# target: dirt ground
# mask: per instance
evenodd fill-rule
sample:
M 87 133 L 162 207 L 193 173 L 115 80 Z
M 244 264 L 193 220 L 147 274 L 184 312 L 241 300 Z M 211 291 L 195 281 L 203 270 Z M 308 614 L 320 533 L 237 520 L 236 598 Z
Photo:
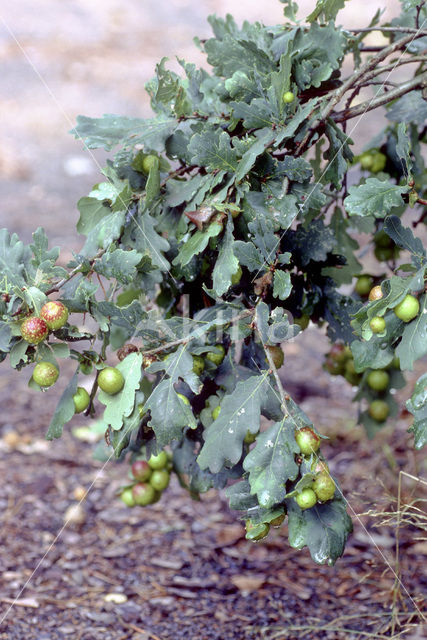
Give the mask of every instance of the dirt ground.
M 313 328 L 304 342 L 288 345 L 284 381 L 292 377 L 288 387 L 330 441 L 324 449 L 332 471 L 340 480 L 355 527 L 343 558 L 332 568 L 313 565 L 306 550 L 298 552 L 287 546 L 286 527 L 276 530 L 258 545 L 244 540 L 243 526 L 229 510 L 223 495 L 211 492 L 195 503 L 174 481 L 157 505 L 144 509 L 128 509 L 114 495 L 120 485 L 126 482 L 127 465 L 111 461 L 104 465 L 91 459 L 92 445 L 74 438 L 69 427 L 61 440 L 49 444 L 43 438 L 57 395 L 53 390 L 43 395 L 26 389 L 25 377 L 0 372 L 0 401 L 2 409 L 0 452 L 1 493 L 0 610 L 4 620 L 0 627 L 1 640 L 61 640 L 69 637 L 81 640 L 176 640 L 183 637 L 197 640 L 248 639 L 285 640 L 300 639 L 422 638 L 417 608 L 421 609 L 426 584 L 423 572 L 426 545 L 416 519 L 422 506 L 420 484 L 409 479 L 403 482 L 402 502 L 407 510 L 399 532 L 399 563 L 395 557 L 396 519 L 377 527 L 387 516 L 366 515 L 369 510 L 395 512 L 399 470 L 415 476 L 424 475 L 421 454 L 415 454 L 406 431 L 408 420 L 404 415 L 371 442 L 354 423 L 354 409 L 348 409 L 352 389 L 338 379 L 332 384 L 321 368 L 321 355 L 327 345 Z M 70 505 L 77 505 L 82 488 L 90 490 L 73 521 L 64 525 Z M 396 626 L 392 635 L 392 609 L 396 567 L 401 581 L 394 607 Z M 107 602 L 109 594 L 118 594 L 125 602 Z M 82 425 L 82 418 L 75 417 L 72 426 Z M 311 381 L 307 383 L 306 368 L 310 367 Z
M 419 614 L 426 588 L 425 567 L 426 541 L 419 526 L 423 495 L 420 481 L 403 479 L 402 505 L 407 505 L 400 528 L 386 514 L 395 510 L 400 470 L 417 478 L 427 476 L 422 454 L 413 452 L 412 439 L 406 432 L 411 420 L 405 412 L 371 442 L 355 424 L 356 408 L 349 404 L 353 390 L 342 380 L 331 380 L 320 367 L 328 342 L 314 327 L 286 347 L 285 386 L 330 440 L 325 450 L 332 472 L 339 478 L 356 526 L 343 558 L 332 568 L 313 565 L 306 550 L 296 552 L 287 545 L 286 528 L 276 530 L 264 541 L 255 545 L 244 540 L 243 526 L 229 510 L 224 496 L 213 492 L 194 503 L 175 482 L 154 507 L 128 510 L 114 495 L 126 478 L 127 466 L 110 461 L 105 465 L 92 459 L 92 445 L 74 437 L 69 427 L 61 440 L 49 444 L 43 437 L 67 375 L 66 366 L 56 388 L 43 395 L 28 389 L 25 374 L 12 373 L 5 362 L 0 369 L 0 536 L 0 640 L 172 640 L 258 640 L 398 638 L 422 638 Z M 79 112 L 94 117 L 106 112 L 148 116 L 149 108 L 143 88 L 163 54 L 201 62 L 191 37 L 209 35 L 205 17 L 213 12 L 273 23 L 281 19 L 282 6 L 274 0 L 266 2 L 226 0 L 158 0 L 154 3 L 137 0 L 71 0 L 67 3 L 45 0 L 37 2 L 3 0 L 0 9 L 0 134 L 2 149 L 0 156 L 0 223 L 29 241 L 36 226 L 45 226 L 53 245 L 65 246 L 62 257 L 64 263 L 82 242 L 73 229 L 78 216 L 75 202 L 98 181 L 104 154 L 85 155 L 80 143 L 67 134 Z M 388 18 L 396 13 L 397 2 L 353 0 L 342 14 L 342 23 L 354 26 L 365 24 L 378 5 L 386 8 Z M 357 135 L 358 146 L 382 123 L 366 119 Z M 70 506 L 77 505 L 82 489 L 89 490 L 74 520 L 63 526 Z M 423 362 L 409 378 L 412 382 L 425 367 Z M 302 2 L 307 12 L 314 7 L 314 0 Z M 71 426 L 83 424 L 77 416 Z M 400 548 L 396 560 L 396 537 Z

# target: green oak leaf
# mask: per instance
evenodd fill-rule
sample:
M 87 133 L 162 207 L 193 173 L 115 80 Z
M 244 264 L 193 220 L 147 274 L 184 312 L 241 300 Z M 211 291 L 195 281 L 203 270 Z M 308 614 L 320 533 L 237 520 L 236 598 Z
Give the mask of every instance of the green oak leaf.
M 332 252 L 335 255 L 345 256 L 346 264 L 338 267 L 326 267 L 322 269 L 322 275 L 329 276 L 339 285 L 351 283 L 354 276 L 362 270 L 362 266 L 357 259 L 356 255 L 356 251 L 359 247 L 358 243 L 349 233 L 350 222 L 344 216 L 340 208 L 336 207 L 331 219 L 330 224 L 337 242 Z
M 255 446 L 246 457 L 243 463 L 243 467 L 249 474 L 249 479 L 252 493 L 256 493 L 260 505 L 264 507 L 270 507 L 277 503 L 282 502 L 286 493 L 285 484 L 288 480 L 295 480 L 298 474 L 298 466 L 295 461 L 295 455 L 300 452 L 294 436 L 294 423 L 289 419 L 284 419 L 280 422 L 276 422 L 265 431 L 259 434 Z
M 333 250 L 336 245 L 336 241 L 332 229 L 326 226 L 322 220 L 316 220 L 306 227 L 299 225 L 295 235 L 295 243 L 301 259 L 301 263 L 304 267 L 311 261 L 321 262 L 326 260 L 328 254 Z
M 6 292 L 10 291 L 12 286 L 21 288 L 25 286 L 27 282 L 27 278 L 32 276 L 35 270 L 32 264 L 32 251 L 20 240 L 16 234 L 11 235 L 7 229 L 0 229 L 0 289 Z
M 240 264 L 247 267 L 250 272 L 259 271 L 266 267 L 265 262 L 261 253 L 252 242 L 244 242 L 239 240 L 234 242 L 233 249 L 234 253 Z
M 218 473 L 223 466 L 236 464 L 241 457 L 243 441 L 248 429 L 254 434 L 259 430 L 261 407 L 267 383 L 268 372 L 261 375 L 254 375 L 247 379 L 238 383 L 234 391 L 224 397 L 221 403 L 221 412 L 219 416 L 204 433 L 205 441 L 198 458 L 198 463 L 202 469 L 208 468 L 214 473 Z
M 181 483 L 189 490 L 193 497 L 205 492 L 212 488 L 220 489 L 224 487 L 227 481 L 229 474 L 227 470 L 223 470 L 217 474 L 213 474 L 208 470 L 202 470 L 197 462 L 197 444 L 185 437 L 178 446 L 173 449 L 173 457 L 174 471 L 178 474 Z M 182 476 L 185 475 L 185 482 Z
M 27 352 L 28 344 L 25 340 L 17 340 L 19 341 L 14 343 L 10 350 L 10 366 L 13 368 L 18 368 L 21 364 L 29 361 L 29 357 L 26 352 Z
M 400 342 L 396 349 L 396 355 L 400 360 L 400 365 L 402 370 L 412 370 L 415 361 L 427 354 L 427 296 L 423 295 L 420 299 L 420 311 L 416 318 L 405 325 Z
M 230 106 L 233 110 L 233 116 L 238 120 L 243 120 L 243 126 L 247 129 L 269 129 L 271 138 L 272 136 L 271 129 L 275 123 L 275 119 L 272 114 L 271 107 L 264 98 L 254 98 L 249 105 L 244 102 L 231 102 Z
M 297 111 L 292 116 L 286 124 L 277 126 L 274 146 L 277 147 L 285 140 L 295 137 L 297 131 L 302 124 L 306 128 L 315 116 L 319 99 L 320 98 L 313 98 L 303 105 L 298 107 Z
M 141 254 L 134 250 L 125 251 L 121 249 L 115 249 L 114 251 L 105 253 L 102 255 L 101 259 L 96 262 L 93 269 L 98 273 L 110 279 L 114 278 L 119 282 L 126 284 L 132 282 L 135 276 L 136 267 L 143 257 Z
M 59 247 L 55 247 L 49 250 L 48 247 L 48 239 L 43 228 L 39 227 L 33 234 L 33 242 L 30 246 L 33 253 L 32 265 L 37 269 L 35 280 L 35 283 L 41 286 L 43 282 L 47 280 L 47 278 L 57 277 L 62 278 L 67 275 L 67 271 L 61 267 L 55 265 L 59 257 L 60 251 Z
M 207 246 L 210 238 L 218 236 L 221 232 L 223 227 L 219 222 L 213 222 L 205 229 L 196 231 L 188 238 L 183 239 L 183 242 L 179 252 L 175 259 L 173 260 L 173 264 L 179 264 L 183 266 L 189 263 L 193 256 L 197 255 L 204 250 Z
M 73 395 L 76 393 L 78 377 L 78 369 L 71 379 L 61 396 L 53 416 L 52 417 L 46 436 L 46 440 L 52 440 L 61 437 L 64 425 L 74 416 L 75 410 Z
M 272 142 L 274 138 L 270 128 L 269 128 L 256 132 L 256 141 L 252 143 L 248 150 L 243 155 L 239 163 L 235 178 L 236 182 L 242 180 L 245 176 L 253 167 L 259 155 L 261 155 L 265 150 L 269 142 Z
M 92 313 L 103 331 L 108 331 L 111 323 L 125 330 L 130 337 L 136 332 L 141 322 L 148 317 L 140 301 L 135 299 L 129 305 L 122 307 L 118 307 L 114 302 L 100 301 L 93 305 L 92 309 Z
M 174 389 L 172 378 L 165 377 L 158 383 L 149 397 L 145 404 L 145 408 L 151 412 L 151 418 L 148 424 L 154 431 L 158 447 L 162 448 L 174 440 L 180 440 L 182 436 L 184 428 L 196 428 L 197 425 L 191 407 L 185 404 Z
M 346 505 L 344 500 L 336 495 L 333 500 L 322 504 L 317 504 L 309 509 L 301 510 L 293 498 L 286 500 L 288 511 L 288 534 L 290 546 L 301 550 L 305 545 L 309 549 L 311 557 L 316 563 L 333 565 L 339 557 L 343 554 L 346 541 L 352 530 L 351 520 L 346 511 Z
M 232 149 L 230 144 L 231 138 L 227 132 L 219 130 L 209 129 L 200 134 L 195 134 L 192 138 L 189 145 L 189 151 L 192 155 L 192 163 L 200 166 L 204 166 L 211 170 L 222 170 L 234 173 L 238 170 L 238 164 L 237 153 Z
M 292 290 L 292 286 L 291 282 L 290 273 L 287 271 L 276 269 L 274 273 L 273 284 L 273 297 L 281 299 L 279 300 L 284 300 L 288 298 Z
M 164 254 L 170 247 L 168 240 L 161 235 L 157 230 L 157 220 L 147 212 L 139 211 L 132 216 L 133 225 L 127 227 L 123 236 L 123 243 L 131 246 L 140 253 L 149 257 L 153 265 L 157 266 L 162 271 L 167 271 L 170 265 Z
M 100 249 L 106 249 L 119 238 L 122 232 L 125 219 L 125 212 L 113 212 L 108 208 L 103 215 L 98 221 L 87 233 L 87 239 L 81 251 L 82 256 L 90 258 L 96 255 Z
M 402 123 L 414 123 L 422 127 L 427 118 L 427 105 L 421 91 L 411 91 L 394 102 L 391 105 L 388 109 L 386 116 L 391 121 Z
M 142 357 L 142 353 L 131 353 L 122 361 L 115 366 L 123 375 L 125 382 L 123 389 L 118 393 L 112 395 L 105 392 L 100 389 L 98 393 L 98 398 L 100 402 L 106 406 L 104 411 L 103 420 L 114 430 L 119 430 L 123 425 L 123 420 L 131 414 L 134 409 L 135 401 L 135 393 L 139 386 L 141 377 Z
M 411 229 L 403 226 L 400 220 L 397 216 L 392 215 L 387 217 L 384 224 L 384 230 L 398 246 L 410 252 L 411 254 L 414 266 L 418 269 L 427 264 L 426 251 L 420 238 L 415 237 Z
M 251 486 L 248 480 L 245 478 L 237 482 L 226 489 L 225 493 L 229 501 L 230 508 L 239 511 L 245 511 L 258 505 L 257 496 L 251 492 Z
M 153 164 L 150 168 L 148 177 L 145 189 L 146 191 L 146 197 L 145 201 L 148 206 L 156 199 L 160 192 L 160 174 L 159 165 Z
M 409 192 L 409 186 L 400 186 L 392 183 L 387 180 L 382 180 L 372 177 L 367 179 L 365 183 L 357 186 L 355 185 L 349 187 L 349 194 L 344 200 L 344 205 L 350 215 L 365 216 L 372 215 L 379 218 L 384 218 L 393 208 L 402 206 L 404 202 L 401 195 Z
M 324 154 L 324 158 L 329 162 L 323 178 L 326 183 L 333 183 L 336 188 L 340 189 L 349 164 L 354 158 L 349 146 L 353 142 L 333 121 L 329 121 L 326 126 L 325 134 L 329 142 L 329 148 Z
M 257 71 L 262 75 L 275 70 L 275 63 L 264 50 L 260 49 L 255 42 L 248 41 L 247 39 L 236 39 L 235 35 L 231 35 L 226 33 L 221 41 L 214 38 L 209 39 L 205 44 L 205 50 L 208 55 L 207 62 L 215 68 L 217 75 L 229 78 L 238 70 L 250 77 Z
M 413 424 L 408 430 L 414 434 L 414 443 L 416 449 L 421 449 L 427 442 L 427 373 L 424 373 L 418 380 L 415 385 L 412 397 L 406 402 L 406 406 L 409 412 L 413 414 L 414 418 Z
M 171 384 L 176 384 L 180 378 L 187 383 L 194 393 L 199 393 L 200 382 L 198 377 L 193 371 L 193 360 L 192 356 L 187 349 L 186 345 L 181 345 L 176 351 L 170 354 L 163 360 L 152 363 L 147 370 L 148 373 L 153 373 L 161 371 L 165 371 L 166 374 L 170 379 Z
M 234 239 L 233 232 L 233 225 L 231 217 L 229 215 L 224 235 L 220 243 L 218 256 L 213 271 L 213 289 L 219 298 L 228 291 L 232 283 L 231 278 L 238 271 L 239 263 L 233 252 Z
M 166 196 L 165 201 L 167 205 L 174 207 L 183 203 L 190 202 L 192 199 L 202 186 L 209 183 L 212 177 L 211 175 L 200 176 L 202 175 L 198 174 L 184 181 L 169 179 L 166 184 Z
M 248 518 L 253 526 L 250 533 L 256 535 L 257 531 L 256 525 L 265 523 L 269 523 L 276 518 L 284 513 L 284 509 L 283 505 L 275 505 L 271 508 L 260 506 L 256 496 L 251 493 L 251 488 L 247 478 L 236 483 L 226 489 L 225 494 L 229 500 L 230 508 L 239 511 L 244 512 L 241 517 L 248 521 Z
M 9 352 L 10 348 L 10 343 L 12 336 L 11 328 L 9 324 L 0 320 L 0 351 L 5 352 Z
M 173 132 L 177 125 L 177 119 L 160 114 L 156 118 L 148 119 L 132 118 L 110 114 L 106 114 L 100 118 L 93 118 L 81 115 L 77 116 L 77 123 L 70 133 L 77 138 L 83 140 L 87 148 L 103 148 L 108 151 L 119 144 L 126 148 L 138 144 L 142 144 L 151 149 L 162 152 L 166 140 Z
M 303 183 L 310 179 L 313 175 L 313 171 L 309 163 L 303 158 L 296 158 L 290 155 L 286 155 L 284 160 L 278 163 L 278 173 L 282 172 L 292 181 Z
M 344 6 L 347 0 L 317 0 L 316 6 L 313 12 L 306 18 L 307 22 L 314 22 L 321 15 L 324 21 L 335 20 L 338 13 Z
M 400 160 L 405 174 L 407 175 L 411 174 L 413 163 L 411 156 L 411 149 L 412 145 L 407 129 L 407 124 L 403 122 L 400 122 L 397 127 L 397 143 L 395 149 L 396 153 Z

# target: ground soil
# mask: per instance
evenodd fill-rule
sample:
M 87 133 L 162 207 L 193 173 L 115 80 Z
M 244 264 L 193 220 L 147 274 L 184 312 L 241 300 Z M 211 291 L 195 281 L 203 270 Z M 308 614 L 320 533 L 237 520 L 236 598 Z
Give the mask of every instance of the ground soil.
M 110 639 L 156 640 L 195 639 L 348 639 L 393 637 L 391 629 L 395 562 L 396 518 L 380 527 L 376 526 L 388 517 L 365 512 L 396 511 L 397 482 L 400 469 L 417 477 L 422 473 L 421 455 L 414 454 L 411 439 L 407 434 L 408 418 L 404 414 L 371 442 L 354 423 L 354 409 L 348 407 L 352 390 L 341 380 L 330 381 L 321 368 L 321 354 L 327 345 L 316 329 L 309 329 L 307 338 L 288 345 L 284 381 L 330 442 L 323 447 L 333 473 L 339 478 L 355 527 L 344 556 L 333 568 L 314 566 L 307 551 L 295 551 L 288 546 L 285 526 L 272 532 L 265 541 L 255 544 L 244 540 L 244 527 L 229 510 L 223 495 L 211 492 L 196 503 L 174 482 L 155 506 L 130 510 L 116 498 L 116 490 L 127 480 L 128 464 L 95 462 L 91 455 L 93 446 L 74 437 L 70 431 L 84 421 L 76 416 L 61 440 L 49 444 L 43 437 L 58 394 L 53 389 L 44 395 L 26 389 L 26 376 L 2 371 L 0 394 L 2 417 L 0 447 L 0 472 L 3 482 L 0 503 L 2 544 L 0 548 L 0 612 L 5 618 L 0 628 L 0 638 L 9 640 Z M 403 503 L 413 505 L 400 529 L 399 572 L 401 581 L 395 606 L 397 624 L 394 637 L 404 628 L 410 638 L 422 638 L 416 607 L 422 608 L 423 564 L 426 548 L 413 516 L 422 505 L 420 483 L 406 479 L 403 484 Z M 89 491 L 73 521 L 65 523 L 70 505 L 77 505 L 83 487 Z M 127 602 L 119 604 L 105 601 L 108 593 L 124 595 Z M 306 371 L 313 373 L 307 383 Z
M 307 550 L 297 551 L 288 546 L 285 525 L 257 545 L 244 540 L 244 527 L 228 509 L 224 495 L 211 492 L 195 503 L 174 481 L 159 503 L 149 508 L 128 510 L 116 497 L 117 488 L 127 479 L 127 465 L 110 461 L 105 465 L 92 459 L 93 445 L 73 437 L 71 428 L 83 424 L 83 418 L 75 418 L 61 440 L 49 444 L 43 437 L 68 372 L 65 365 L 58 386 L 43 395 L 27 388 L 27 374 L 12 372 L 3 364 L 0 373 L 0 527 L 0 640 L 175 640 L 240 640 L 347 639 L 405 637 L 413 640 L 423 637 L 419 615 L 426 586 L 423 565 L 427 546 L 420 525 L 422 486 L 416 479 L 427 474 L 420 454 L 413 451 L 409 416 L 404 412 L 371 442 L 356 424 L 356 408 L 350 404 L 352 390 L 342 379 L 330 379 L 322 370 L 323 355 L 329 347 L 322 331 L 312 328 L 286 347 L 285 385 L 329 440 L 324 449 L 333 473 L 339 478 L 355 527 L 343 558 L 332 568 L 313 565 Z M 62 263 L 81 245 L 73 229 L 78 216 L 75 203 L 100 178 L 96 164 L 105 161 L 101 153 L 88 158 L 79 143 L 66 134 L 78 112 L 96 116 L 104 112 L 145 115 L 150 111 L 142 88 L 161 56 L 174 54 L 198 60 L 190 36 L 208 34 L 204 19 L 209 12 L 237 11 L 240 18 L 262 18 L 261 2 L 204 1 L 183 0 L 147 2 L 103 0 L 59 2 L 42 0 L 38 3 L 3 1 L 0 29 L 0 59 L 2 63 L 0 121 L 2 152 L 0 159 L 1 225 L 20 233 L 25 241 L 39 224 L 45 226 L 53 243 L 63 246 Z M 416 478 L 403 480 L 402 503 L 408 507 L 398 531 L 395 517 L 379 514 L 395 512 L 400 470 Z M 370 2 L 361 2 L 342 16 L 353 26 L 365 23 Z M 83 489 L 88 491 L 73 522 L 67 521 L 69 507 L 78 504 Z M 382 125 L 371 120 L 362 127 L 357 143 Z M 267 22 L 279 20 L 281 8 L 273 1 Z M 392 14 L 397 2 L 376 2 Z M 122 595 L 122 603 L 108 601 L 107 594 Z M 426 367 L 422 362 L 410 382 Z M 396 563 L 396 532 L 400 538 Z M 314 2 L 301 3 L 310 11 Z

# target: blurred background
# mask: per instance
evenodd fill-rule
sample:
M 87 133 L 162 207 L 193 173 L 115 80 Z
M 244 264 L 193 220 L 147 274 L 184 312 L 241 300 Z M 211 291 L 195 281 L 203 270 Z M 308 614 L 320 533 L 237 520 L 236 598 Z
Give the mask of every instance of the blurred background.
M 76 203 L 99 179 L 99 167 L 93 158 L 102 166 L 105 156 L 97 151 L 91 156 L 69 133 L 78 114 L 96 117 L 108 112 L 132 116 L 150 116 L 150 109 L 144 85 L 154 74 L 155 65 L 163 56 L 170 57 L 172 66 L 175 55 L 204 66 L 205 60 L 193 42 L 194 35 L 205 39 L 212 32 L 206 18 L 213 12 L 222 17 L 231 12 L 238 22 L 259 20 L 267 24 L 275 24 L 283 20 L 283 5 L 276 0 L 155 0 L 69 0 L 65 3 L 54 0 L 39 0 L 36 7 L 30 0 L 2 0 L 0 12 L 0 141 L 0 225 L 18 232 L 26 242 L 38 225 L 45 227 L 52 243 L 77 250 L 82 242 L 74 230 L 78 215 Z M 378 8 L 384 9 L 384 21 L 399 13 L 399 2 L 395 0 L 352 0 L 339 15 L 339 23 L 349 27 L 365 26 Z M 378 130 L 379 124 L 369 115 L 357 129 L 358 148 L 370 134 Z M 301 0 L 299 16 L 304 17 L 315 7 L 315 0 Z M 377 33 L 369 37 L 377 43 L 381 42 L 382 35 Z

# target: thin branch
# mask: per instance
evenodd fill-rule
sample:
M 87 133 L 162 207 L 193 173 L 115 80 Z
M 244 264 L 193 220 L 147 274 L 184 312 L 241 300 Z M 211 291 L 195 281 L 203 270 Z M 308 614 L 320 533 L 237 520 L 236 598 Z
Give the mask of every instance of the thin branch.
M 359 33 L 379 31 L 388 32 L 395 33 L 393 32 L 410 33 L 421 34 L 421 36 L 427 35 L 427 30 L 420 30 L 419 28 L 403 27 L 385 27 L 377 26 L 379 27 L 374 27 L 354 29 L 344 29 L 347 31 L 353 33 Z
M 184 165 L 182 166 L 176 170 L 169 173 L 168 176 L 164 179 L 160 185 L 161 189 L 166 183 L 169 179 L 177 177 L 185 173 L 189 173 L 197 167 L 197 165 L 193 165 L 187 166 L 188 165 Z
M 361 67 L 340 87 L 335 96 L 328 105 L 321 119 L 324 121 L 328 118 L 333 111 L 334 107 L 338 104 L 346 92 L 361 78 L 368 72 L 377 67 L 378 63 L 380 62 L 396 51 L 412 42 L 416 36 L 409 35 L 395 43 L 383 48 L 377 55 L 372 57 Z
M 78 273 L 79 273 L 84 263 L 81 263 L 75 267 L 68 275 L 61 280 L 55 285 L 46 291 L 45 294 L 47 296 L 54 292 L 57 292 L 63 286 L 73 277 Z M 105 251 L 104 249 L 101 249 L 90 262 L 91 267 L 97 259 L 102 256 Z
M 419 36 L 411 34 L 390 45 L 381 49 L 377 55 L 373 56 L 357 70 L 355 74 L 347 79 L 338 90 L 332 93 L 331 97 L 321 115 L 315 120 L 303 139 L 298 148 L 297 155 L 301 155 L 306 150 L 308 142 L 316 129 L 331 116 L 335 107 L 342 99 L 347 91 L 351 89 L 362 78 L 379 64 L 383 60 L 396 51 L 406 46 Z
M 366 101 L 350 109 L 345 109 L 338 112 L 332 113 L 331 118 L 336 122 L 341 122 L 356 117 L 376 108 L 384 105 L 402 96 L 412 90 L 418 88 L 424 88 L 427 84 L 427 72 L 425 72 L 418 76 L 394 89 L 371 100 Z
M 146 351 L 142 349 L 140 350 L 144 356 L 148 356 L 156 354 L 166 350 L 173 347 L 188 343 L 198 336 L 193 335 L 192 335 L 166 343 L 159 347 L 152 349 Z M 233 324 L 246 317 L 252 316 L 255 312 L 255 309 L 248 309 L 236 316 L 231 319 L 224 320 L 222 323 L 224 325 L 229 324 Z
M 378 67 L 373 70 L 358 82 L 357 84 L 373 78 L 379 75 L 388 71 L 393 71 L 403 65 L 419 62 L 427 62 L 427 48 L 417 56 L 414 56 L 410 58 L 406 58 L 402 60 Z
M 51 293 L 59 291 L 59 289 L 63 286 L 73 277 L 79 272 L 82 266 L 82 264 L 80 264 L 74 269 L 65 277 L 54 286 L 45 292 L 46 296 L 50 295 Z
M 91 412 L 98 387 L 98 382 L 99 370 L 96 370 L 95 379 L 93 383 L 91 391 L 90 396 L 89 404 L 85 412 L 85 416 L 89 416 Z
M 418 4 L 416 8 L 417 10 L 415 22 L 417 28 L 419 29 L 420 24 L 419 26 L 420 16 L 421 10 L 425 4 L 425 0 L 422 0 L 419 5 Z
M 412 227 L 415 228 L 427 218 L 427 210 L 426 210 L 421 217 L 417 220 L 412 222 Z
M 255 325 L 256 331 L 264 350 L 271 371 L 275 379 L 278 389 L 280 395 L 281 403 L 281 408 L 283 412 L 285 418 L 292 417 L 290 410 L 287 404 L 290 398 L 283 386 L 281 381 L 271 353 L 268 347 L 264 342 L 260 331 L 254 320 L 253 325 Z
M 364 78 L 359 85 L 358 83 L 358 87 L 366 87 L 372 85 L 387 86 L 398 87 L 399 85 L 395 82 L 388 80 L 366 80 L 365 82 Z
M 276 367 L 274 363 L 273 358 L 268 347 L 263 343 L 260 332 L 257 327 L 257 332 L 259 336 L 261 341 L 272 373 L 275 379 L 277 385 L 281 400 L 281 408 L 283 412 L 285 418 L 289 416 L 290 412 L 287 403 L 289 397 L 285 391 L 281 381 Z

